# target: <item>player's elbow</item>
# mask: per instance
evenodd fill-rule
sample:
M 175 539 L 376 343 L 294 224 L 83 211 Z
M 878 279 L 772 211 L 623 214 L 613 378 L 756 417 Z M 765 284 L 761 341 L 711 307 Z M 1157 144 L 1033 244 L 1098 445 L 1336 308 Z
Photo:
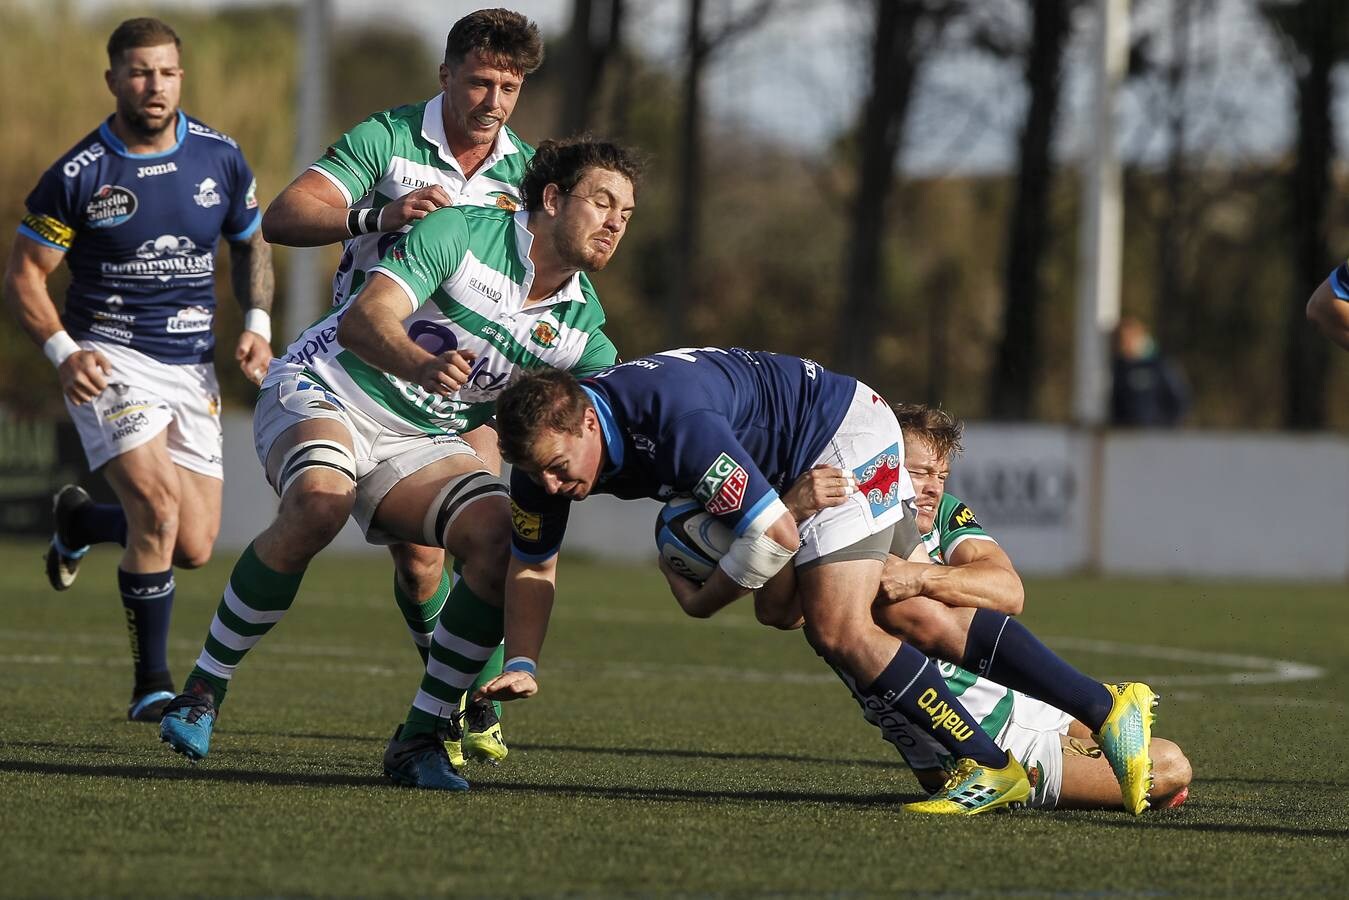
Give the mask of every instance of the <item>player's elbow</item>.
M 290 226 L 293 219 L 288 193 L 284 192 L 265 209 L 261 223 L 261 231 L 264 239 L 269 243 L 287 246 L 296 246 L 298 237 Z
M 1017 616 L 1021 614 L 1024 608 L 1025 592 L 1020 578 L 1015 573 L 1011 573 L 1004 594 L 1001 612 L 1009 616 Z

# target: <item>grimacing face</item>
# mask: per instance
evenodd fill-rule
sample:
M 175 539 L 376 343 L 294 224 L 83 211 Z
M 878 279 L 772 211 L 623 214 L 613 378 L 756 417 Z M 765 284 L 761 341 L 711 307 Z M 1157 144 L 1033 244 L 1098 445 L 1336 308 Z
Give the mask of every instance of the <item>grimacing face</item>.
M 458 150 L 467 146 L 491 144 L 512 114 L 524 82 L 524 75 L 496 66 L 475 50 L 469 52 L 462 62 L 452 68 L 442 63 L 440 69 L 440 82 L 446 96 L 448 112 L 447 135 Z
M 905 450 L 904 465 L 910 476 L 916 494 L 917 522 L 920 531 L 925 534 L 932 530 L 937 510 L 945 491 L 945 484 L 950 472 L 950 463 L 948 458 L 939 457 L 929 443 L 921 437 L 906 434 L 904 442 Z
M 118 116 L 142 138 L 153 139 L 176 124 L 184 72 L 180 65 L 178 48 L 171 42 L 163 45 L 131 48 L 123 51 L 121 60 L 104 74 L 109 91 L 115 96 Z
M 585 272 L 598 272 L 607 266 L 623 237 L 635 207 L 634 187 L 626 176 L 612 170 L 593 167 L 588 169 L 570 192 L 558 192 L 556 221 L 553 230 L 554 249 L 559 259 L 569 266 Z
M 604 458 L 603 444 L 598 420 L 593 409 L 586 409 L 580 434 L 550 430 L 544 431 L 533 446 L 530 461 L 517 463 L 529 476 L 550 494 L 561 494 L 574 501 L 586 499 L 598 479 Z

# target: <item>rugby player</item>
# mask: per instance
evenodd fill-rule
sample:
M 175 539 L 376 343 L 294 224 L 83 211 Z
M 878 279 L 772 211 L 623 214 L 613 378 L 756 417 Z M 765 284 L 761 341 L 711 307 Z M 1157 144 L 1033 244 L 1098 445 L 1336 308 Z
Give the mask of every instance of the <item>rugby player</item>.
M 254 416 L 255 447 L 281 503 L 277 516 L 237 561 L 194 671 L 165 714 L 160 737 L 194 761 L 207 755 L 214 720 L 234 671 L 247 653 L 282 617 L 293 601 L 307 565 L 353 516 L 373 544 L 399 541 L 441 546 L 465 562 L 432 634 L 425 677 L 406 721 L 395 733 L 385 756 L 385 773 L 402 785 L 462 791 L 469 786 L 449 761 L 442 726 L 455 720 L 461 697 L 502 641 L 501 590 L 509 553 L 510 517 L 504 484 L 460 436 L 491 418 L 497 395 L 526 368 L 555 366 L 590 374 L 615 362 L 598 299 L 581 272 L 602 270 L 619 246 L 634 207 L 638 166 L 628 152 L 611 143 L 581 139 L 540 145 L 521 183 L 523 211 L 473 207 L 442 207 L 418 221 L 372 270 L 360 292 L 305 331 L 268 371 Z
M 736 539 L 710 578 L 700 586 L 660 564 L 676 599 L 690 615 L 707 616 L 765 583 L 792 562 L 809 643 L 877 710 L 902 715 L 932 736 L 956 762 L 956 773 L 932 799 L 905 807 L 918 812 L 968 815 L 1025 802 L 1031 792 L 1023 766 L 980 730 L 924 655 L 875 624 L 871 610 L 896 523 L 904 519 L 913 491 L 902 465 L 899 426 L 890 407 L 866 385 L 800 358 L 734 349 L 673 350 L 625 363 L 582 383 L 566 372 L 532 373 L 504 393 L 497 404 L 502 456 L 512 463 L 513 557 L 506 580 L 506 670 L 479 692 L 485 697 L 515 700 L 537 692 L 536 666 L 554 596 L 557 558 L 570 504 L 596 491 L 631 498 L 690 493 L 734 531 Z M 859 483 L 846 499 L 798 526 L 776 490 L 816 464 L 854 472 Z M 1132 777 L 1147 779 L 1147 716 L 1137 703 L 1151 697 L 1128 689 L 1114 695 L 1098 684 L 1107 706 L 1109 742 L 1117 755 L 1133 755 Z
M 119 502 L 96 505 L 82 488 L 68 484 L 54 498 L 55 530 L 45 561 L 48 579 L 55 590 L 69 589 L 91 544 L 116 543 L 124 547 L 116 576 L 130 634 L 135 673 L 128 719 L 156 722 L 173 694 L 166 645 L 175 589 L 173 567 L 196 568 L 208 561 L 219 527 L 222 483 L 220 395 L 212 364 L 215 248 L 223 235 L 230 248 L 233 293 L 246 314 L 234 355 L 246 377 L 259 384 L 271 358 L 269 311 L 274 297 L 270 252 L 260 233 L 254 176 L 236 142 L 178 109 L 183 78 L 179 38 L 169 25 L 154 18 L 122 21 L 108 39 L 105 81 L 116 102 L 113 114 L 51 165 L 32 192 L 7 265 L 4 287 L 24 329 L 58 370 L 65 401 L 92 470 L 102 469 Z M 64 258 L 72 274 L 63 313 L 59 314 L 48 290 L 48 278 Z
M 923 551 L 932 564 L 899 565 L 900 559 L 888 560 L 876 613 L 879 622 L 893 633 L 922 645 L 912 634 L 934 627 L 929 605 L 936 603 L 967 610 L 986 609 L 1013 616 L 1022 610 L 1025 589 L 1008 555 L 982 527 L 969 507 L 944 490 L 953 457 L 961 452 L 961 424 L 942 410 L 916 404 L 900 404 L 894 408 L 904 436 L 905 465 L 916 491 L 917 524 L 922 533 Z M 1017 757 L 1026 768 L 1033 790 L 1026 805 L 1043 808 L 1122 808 L 1121 791 L 1109 763 L 1091 737 L 1091 729 L 1064 711 L 948 662 L 934 659 L 949 687 L 995 741 Z M 897 749 L 927 790 L 936 790 L 949 775 L 953 762 L 942 748 L 900 716 L 879 716 L 857 697 L 865 715 Z M 1148 797 L 1153 807 L 1174 808 L 1185 801 L 1192 772 L 1188 761 L 1175 742 L 1152 738 L 1153 785 Z M 833 502 L 826 494 L 826 484 L 838 470 L 822 469 L 805 474 L 783 499 L 801 521 Z
M 1343 348 L 1349 351 L 1349 263 L 1341 263 L 1314 292 L 1307 305 L 1307 316 L 1325 336 Z
M 343 242 L 343 253 L 333 281 L 333 306 L 340 306 L 360 287 L 397 236 L 430 212 L 446 206 L 485 206 L 514 211 L 521 207 L 519 182 L 534 151 L 507 126 L 527 76 L 540 66 L 545 49 L 536 25 L 523 16 L 503 8 L 476 11 L 458 20 L 448 33 L 443 63 L 439 69 L 441 92 L 431 99 L 376 113 L 349 130 L 270 204 L 263 218 L 263 231 L 270 242 L 290 246 L 310 246 Z M 400 541 L 389 546 L 395 564 L 394 597 L 424 662 L 435 624 L 451 588 L 441 548 Z M 453 758 L 462 763 L 461 753 L 495 762 L 507 754 L 498 718 L 499 705 L 479 704 L 466 712 L 463 742 L 450 745 Z M 491 471 L 500 474 L 494 430 L 486 422 L 463 436 Z M 498 651 L 484 669 L 485 679 L 500 672 L 502 655 Z

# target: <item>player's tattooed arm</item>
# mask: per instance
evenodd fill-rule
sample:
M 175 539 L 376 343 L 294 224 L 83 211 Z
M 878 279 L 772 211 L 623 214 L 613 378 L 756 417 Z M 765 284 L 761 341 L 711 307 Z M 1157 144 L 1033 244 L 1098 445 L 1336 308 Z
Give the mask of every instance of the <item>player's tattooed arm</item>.
M 236 300 L 245 313 L 244 328 L 241 332 L 236 348 L 235 357 L 244 375 L 255 384 L 261 384 L 272 358 L 270 316 L 274 295 L 274 275 L 271 260 L 271 251 L 259 228 L 245 240 L 230 242 L 232 285 Z
M 254 309 L 269 313 L 272 308 L 275 289 L 271 250 L 260 229 L 242 241 L 230 242 L 231 274 L 231 283 L 236 300 L 245 313 Z

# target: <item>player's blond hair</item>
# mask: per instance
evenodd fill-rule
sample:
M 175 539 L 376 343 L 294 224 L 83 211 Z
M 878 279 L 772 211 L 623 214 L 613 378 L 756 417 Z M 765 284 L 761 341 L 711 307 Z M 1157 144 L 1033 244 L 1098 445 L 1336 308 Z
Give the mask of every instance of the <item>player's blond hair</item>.
M 923 404 L 901 403 L 894 406 L 895 414 L 905 438 L 916 437 L 924 441 L 937 456 L 949 462 L 956 455 L 962 453 L 963 423 L 941 408 Z

